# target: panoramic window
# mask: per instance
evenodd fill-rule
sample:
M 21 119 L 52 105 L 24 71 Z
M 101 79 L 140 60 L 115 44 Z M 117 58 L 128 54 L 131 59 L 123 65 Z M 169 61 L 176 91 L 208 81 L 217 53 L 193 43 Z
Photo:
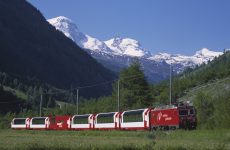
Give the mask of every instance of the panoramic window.
M 144 110 L 136 110 L 138 111 L 133 111 L 125 112 L 123 116 L 123 122 L 143 122 L 143 115 L 142 115 Z
M 47 118 L 36 118 L 32 119 L 32 124 L 45 124 L 45 119 Z
M 26 119 L 22 118 L 23 119 L 15 119 L 14 122 L 15 125 L 21 125 L 25 124 Z
M 114 123 L 114 118 L 113 117 L 115 113 L 108 113 L 104 114 L 99 114 L 97 117 L 97 123 Z
M 75 116 L 73 120 L 73 123 L 76 124 L 88 124 L 88 119 L 89 115 L 84 115 L 80 116 Z

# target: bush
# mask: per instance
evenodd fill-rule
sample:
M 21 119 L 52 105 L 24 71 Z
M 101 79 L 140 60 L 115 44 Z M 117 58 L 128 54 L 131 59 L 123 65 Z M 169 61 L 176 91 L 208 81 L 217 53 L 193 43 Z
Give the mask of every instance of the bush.
M 209 95 L 203 92 L 198 93 L 196 97 L 195 96 L 194 104 L 197 110 L 197 112 L 198 124 L 200 128 L 212 129 L 215 128 L 222 128 L 229 129 L 230 127 L 230 115 L 229 117 L 230 111 L 230 95 L 229 91 L 223 91 L 223 93 L 213 94 L 214 95 Z

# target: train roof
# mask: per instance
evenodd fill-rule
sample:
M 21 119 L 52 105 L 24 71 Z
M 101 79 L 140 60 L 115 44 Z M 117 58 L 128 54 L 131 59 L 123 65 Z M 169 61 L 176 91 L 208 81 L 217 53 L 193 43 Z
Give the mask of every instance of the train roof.
M 156 110 L 161 110 L 168 109 L 172 109 L 176 108 L 177 110 L 177 106 L 173 105 L 160 105 L 162 106 L 158 106 L 153 109 Z

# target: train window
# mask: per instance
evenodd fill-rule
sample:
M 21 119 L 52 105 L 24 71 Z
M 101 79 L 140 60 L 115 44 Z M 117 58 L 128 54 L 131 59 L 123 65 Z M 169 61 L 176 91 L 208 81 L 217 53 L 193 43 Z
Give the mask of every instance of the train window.
M 145 110 L 139 110 L 135 111 L 129 111 L 124 113 L 123 116 L 123 122 L 143 122 L 143 111 Z
M 19 119 L 14 119 L 14 124 L 17 125 L 21 125 L 25 124 L 26 120 L 27 119 L 21 118 L 22 119 L 17 118 Z
M 193 115 L 194 113 L 194 109 L 191 109 L 190 111 L 190 115 Z
M 73 120 L 73 123 L 76 124 L 88 124 L 88 119 L 89 115 L 84 115 L 80 116 L 75 116 Z
M 97 119 L 97 123 L 114 123 L 114 118 L 113 118 L 115 113 L 108 113 L 104 114 L 98 114 Z
M 32 124 L 45 124 L 45 119 L 47 118 L 33 118 L 32 120 Z
M 184 116 L 188 115 L 188 110 L 179 110 L 179 116 Z

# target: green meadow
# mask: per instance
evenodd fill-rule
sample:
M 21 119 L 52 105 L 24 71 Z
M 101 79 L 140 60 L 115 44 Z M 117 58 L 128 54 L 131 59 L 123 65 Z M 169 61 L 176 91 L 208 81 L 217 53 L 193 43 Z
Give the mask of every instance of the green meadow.
M 45 150 L 47 149 L 52 150 L 71 150 L 86 149 L 93 150 L 97 149 L 100 150 L 107 149 L 118 150 L 122 149 L 127 150 L 166 150 L 210 150 L 230 150 L 230 130 L 198 130 L 188 131 L 184 130 L 168 131 L 151 131 L 153 132 L 145 131 L 46 131 L 24 130 L 17 130 L 5 129 L 0 131 L 0 150 Z

